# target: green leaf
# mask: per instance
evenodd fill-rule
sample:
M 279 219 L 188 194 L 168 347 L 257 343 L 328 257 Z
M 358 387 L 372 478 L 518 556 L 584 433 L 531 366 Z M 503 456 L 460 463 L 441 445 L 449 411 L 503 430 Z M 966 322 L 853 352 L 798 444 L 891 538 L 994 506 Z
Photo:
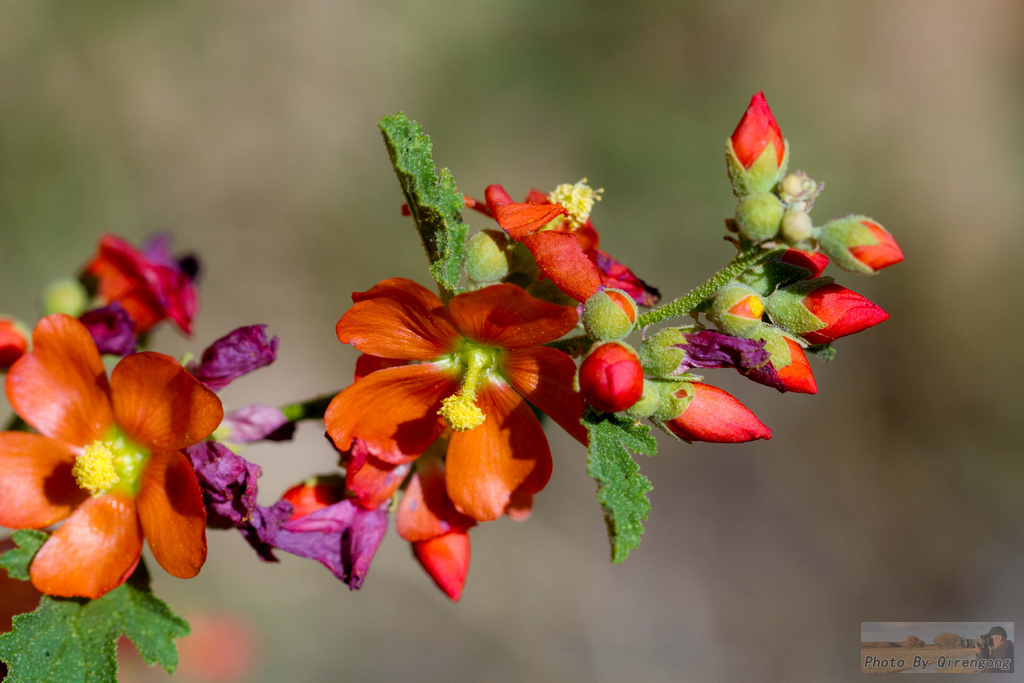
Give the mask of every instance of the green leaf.
M 24 581 L 29 580 L 29 566 L 35 555 L 49 536 L 44 532 L 30 529 L 23 529 L 13 533 L 11 537 L 17 547 L 12 549 L 0 556 L 0 566 L 7 571 L 8 575 L 12 578 Z
M 429 137 L 423 134 L 420 124 L 410 120 L 402 113 L 382 118 L 379 124 L 393 165 L 430 262 L 430 270 L 434 278 L 450 297 L 463 291 L 459 286 L 464 256 L 464 249 L 468 228 L 462 221 L 463 195 L 456 190 L 454 179 L 448 169 L 442 169 L 438 178 L 431 154 L 432 147 Z
M 148 572 L 142 562 L 126 583 L 95 600 L 44 597 L 34 612 L 13 617 L 13 631 L 0 636 L 0 659 L 10 667 L 5 683 L 26 683 L 42 681 L 60 681 L 64 683 L 104 683 L 117 681 L 117 643 L 122 634 L 130 638 L 147 664 L 158 663 L 171 674 L 179 661 L 174 639 L 189 635 L 189 626 L 150 591 Z
M 650 504 L 647 495 L 653 485 L 640 471 L 629 451 L 650 456 L 656 454 L 657 442 L 650 434 L 650 428 L 628 419 L 611 414 L 598 415 L 588 410 L 582 420 L 588 431 L 589 445 L 587 473 L 598 482 L 597 498 L 604 511 L 611 547 L 613 564 L 625 561 L 631 551 L 638 547 L 643 533 L 643 523 L 650 513 Z

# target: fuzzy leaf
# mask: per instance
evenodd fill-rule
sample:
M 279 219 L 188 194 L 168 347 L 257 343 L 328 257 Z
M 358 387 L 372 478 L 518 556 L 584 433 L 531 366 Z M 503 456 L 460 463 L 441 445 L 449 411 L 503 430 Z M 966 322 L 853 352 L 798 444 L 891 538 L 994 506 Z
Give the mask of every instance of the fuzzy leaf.
M 631 551 L 638 547 L 643 533 L 643 523 L 651 512 L 647 493 L 653 488 L 651 483 L 642 473 L 629 451 L 650 456 L 657 451 L 657 442 L 650 434 L 649 427 L 612 414 L 598 415 L 588 410 L 582 420 L 588 431 L 589 445 L 587 473 L 598 482 L 597 498 L 603 509 L 608 531 L 613 563 L 625 561 Z
M 429 137 L 423 134 L 420 124 L 409 120 L 402 112 L 391 116 L 385 116 L 379 123 L 394 168 L 402 187 L 411 213 L 428 255 L 432 275 L 449 296 L 462 292 L 459 286 L 464 255 L 464 248 L 468 227 L 462 220 L 463 195 L 456 190 L 454 180 L 448 169 L 442 169 L 438 178 L 431 154 L 432 147 Z
M 122 634 L 130 638 L 147 664 L 158 663 L 171 674 L 179 661 L 174 639 L 188 635 L 190 626 L 152 593 L 149 586 L 149 574 L 142 562 L 126 583 L 95 600 L 43 597 L 36 611 L 13 617 L 13 630 L 0 636 L 0 659 L 10 668 L 5 683 L 26 683 L 40 681 L 60 681 L 64 683 L 105 683 L 117 681 L 117 643 Z
M 0 567 L 6 570 L 10 577 L 18 580 L 29 581 L 29 566 L 35 555 L 49 536 L 44 532 L 30 529 L 22 529 L 14 532 L 11 537 L 17 547 L 12 549 L 0 556 Z

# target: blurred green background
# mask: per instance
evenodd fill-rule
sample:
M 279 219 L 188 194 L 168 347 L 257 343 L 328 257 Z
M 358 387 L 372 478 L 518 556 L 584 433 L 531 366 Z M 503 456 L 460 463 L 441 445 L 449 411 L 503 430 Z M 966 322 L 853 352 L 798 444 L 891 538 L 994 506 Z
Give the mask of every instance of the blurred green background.
M 282 339 L 278 363 L 224 391 L 226 407 L 298 399 L 338 389 L 350 379 L 356 353 L 338 343 L 332 330 L 352 293 L 389 276 L 428 277 L 375 121 L 402 109 L 432 136 L 437 164 L 451 168 L 461 191 L 479 196 L 487 184 L 501 182 L 515 195 L 585 177 L 606 192 L 594 215 L 606 248 L 671 297 L 700 282 L 730 257 L 721 223 L 734 208 L 723 162 L 723 145 L 755 91 L 764 90 L 792 149 L 791 164 L 828 184 L 813 213 L 818 221 L 852 212 L 869 214 L 893 231 L 907 260 L 873 279 L 840 274 L 840 281 L 881 304 L 893 319 L 840 344 L 834 364 L 813 361 L 819 395 L 781 395 L 722 370 L 710 374 L 775 429 L 772 441 L 737 446 L 683 445 L 664 439 L 659 455 L 640 464 L 654 484 L 653 510 L 641 548 L 623 566 L 610 566 L 604 525 L 580 446 L 551 429 L 556 473 L 526 524 L 501 521 L 473 530 L 473 565 L 461 604 L 450 605 L 391 531 L 361 592 L 351 593 L 318 564 L 288 556 L 278 565 L 261 565 L 237 533 L 211 532 L 210 558 L 201 576 L 185 583 L 154 570 L 157 592 L 184 616 L 235 615 L 248 625 L 234 681 L 858 681 L 860 621 L 1024 620 L 1021 427 L 1022 301 L 1024 4 L 1015 0 L 703 1 L 226 2 L 5 2 L 0 27 L 0 310 L 34 323 L 37 293 L 51 280 L 77 272 L 105 230 L 139 241 L 152 231 L 173 230 L 180 248 L 199 251 L 205 262 L 201 315 L 192 341 L 162 328 L 154 347 L 171 353 L 194 352 L 236 326 L 264 322 Z M 263 504 L 312 471 L 331 470 L 335 459 L 316 426 L 305 425 L 295 443 L 252 447 L 244 453 L 264 467 Z M 165 674 L 128 661 L 123 680 L 167 680 Z M 179 680 L 213 680 L 184 664 Z M 467 215 L 473 228 L 492 227 L 485 218 Z

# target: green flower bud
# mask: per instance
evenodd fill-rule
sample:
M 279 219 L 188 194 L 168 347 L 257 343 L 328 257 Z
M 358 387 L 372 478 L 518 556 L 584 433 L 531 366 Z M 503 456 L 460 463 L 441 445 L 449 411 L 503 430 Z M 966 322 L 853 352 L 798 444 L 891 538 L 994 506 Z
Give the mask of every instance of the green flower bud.
M 813 224 L 809 214 L 805 211 L 793 208 L 786 210 L 783 216 L 780 229 L 781 235 L 784 240 L 792 244 L 797 244 L 805 242 L 812 236 L 813 228 Z
M 727 334 L 738 337 L 748 338 L 757 331 L 761 324 L 764 311 L 764 302 L 755 290 L 748 286 L 736 283 L 732 283 L 720 290 L 716 297 L 708 314 L 709 318 L 714 321 L 720 330 Z
M 692 399 L 694 394 L 692 384 L 687 381 L 655 380 L 649 380 L 659 397 L 660 401 L 654 412 L 648 417 L 656 423 L 668 421 L 674 419 L 683 413 Z M 682 393 L 681 397 L 676 395 Z
M 603 341 L 623 340 L 633 329 L 637 315 L 637 308 L 631 297 L 622 290 L 608 289 L 592 295 L 584 305 L 582 319 L 585 330 L 591 338 Z
M 661 393 L 655 383 L 650 380 L 644 380 L 643 394 L 639 400 L 625 411 L 626 415 L 637 420 L 648 417 L 659 409 L 662 399 Z
M 763 242 L 774 238 L 778 232 L 783 216 L 784 207 L 779 198 L 768 192 L 755 192 L 741 199 L 736 210 L 736 219 L 739 231 L 742 236 L 754 242 Z
M 508 252 L 511 240 L 502 230 L 484 230 L 475 234 L 468 242 L 466 247 L 465 268 L 470 279 L 474 282 L 480 284 L 488 284 L 499 282 L 509 274 L 510 270 L 509 256 Z
M 783 203 L 792 208 L 810 212 L 814 201 L 824 188 L 824 183 L 818 182 L 802 171 L 797 171 L 788 175 L 779 182 L 778 194 Z
M 43 292 L 42 303 L 45 314 L 63 313 L 77 318 L 86 311 L 89 305 L 89 296 L 84 286 L 76 279 L 67 278 L 52 282 Z
M 640 346 L 638 356 L 645 371 L 652 375 L 659 377 L 667 377 L 677 370 L 685 355 L 685 350 L 677 346 L 686 342 L 682 331 L 676 328 L 666 328 L 647 338 Z

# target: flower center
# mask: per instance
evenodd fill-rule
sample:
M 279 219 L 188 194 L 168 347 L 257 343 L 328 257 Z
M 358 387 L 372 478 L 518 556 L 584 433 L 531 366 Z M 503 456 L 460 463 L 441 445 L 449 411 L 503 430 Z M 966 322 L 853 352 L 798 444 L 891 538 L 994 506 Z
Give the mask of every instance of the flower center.
M 137 489 L 142 467 L 148 459 L 149 455 L 145 450 L 128 441 L 122 434 L 115 432 L 110 439 L 96 441 L 86 446 L 73 465 L 72 472 L 80 488 L 87 490 L 94 496 L 115 487 L 135 493 Z
M 494 350 L 487 347 L 483 347 L 464 341 L 464 349 L 457 355 L 460 362 L 466 369 L 459 393 L 443 398 L 439 413 L 454 431 L 468 431 L 480 426 L 485 421 L 486 417 L 482 410 L 476 405 L 476 391 L 484 377 L 494 364 L 496 359 Z
M 584 178 L 574 184 L 560 184 L 547 198 L 552 202 L 565 208 L 569 215 L 567 220 L 572 228 L 579 228 L 586 223 L 596 201 L 600 201 L 603 189 L 594 190 L 586 184 L 588 179 Z

